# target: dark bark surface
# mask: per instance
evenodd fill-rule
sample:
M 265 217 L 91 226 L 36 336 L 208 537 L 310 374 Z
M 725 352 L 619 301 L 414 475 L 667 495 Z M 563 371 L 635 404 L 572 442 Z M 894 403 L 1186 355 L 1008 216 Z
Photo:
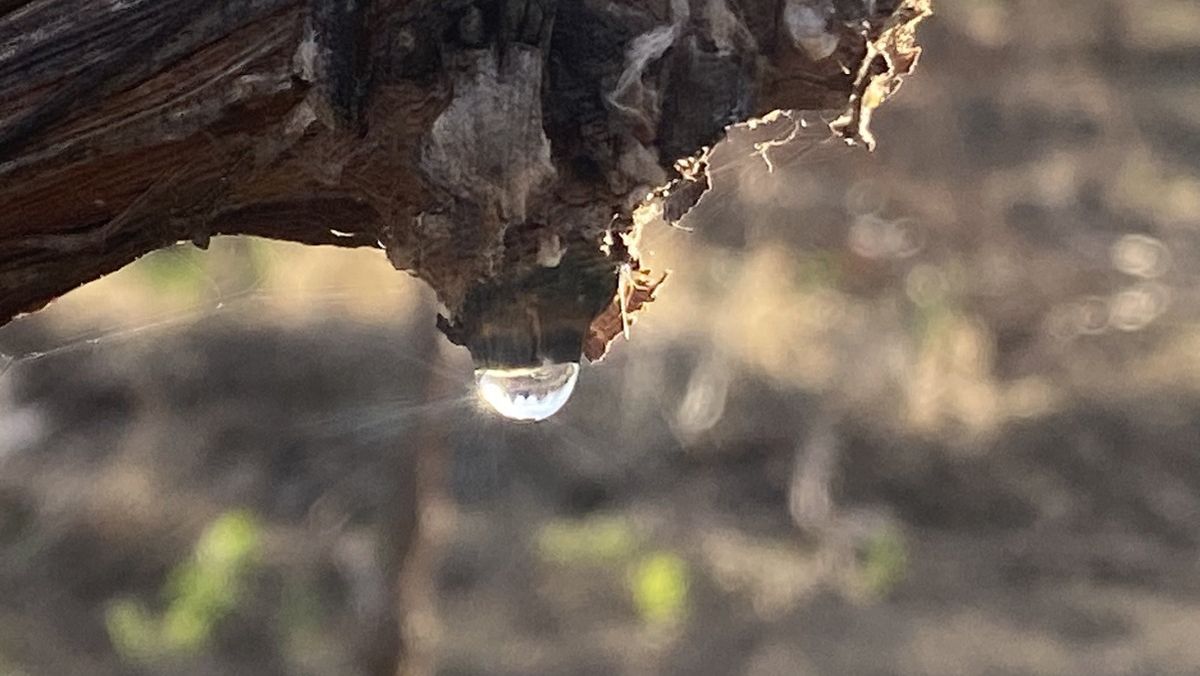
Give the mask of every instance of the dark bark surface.
M 430 282 L 450 311 L 443 328 L 452 339 L 469 344 L 486 323 L 531 310 L 574 335 L 615 300 L 617 268 L 638 265 L 618 235 L 635 236 L 632 214 L 648 192 L 678 179 L 673 163 L 719 140 L 726 126 L 778 108 L 846 111 L 839 130 L 850 139 L 868 141 L 869 111 L 887 96 L 917 59 L 911 29 L 928 8 L 926 0 L 381 0 L 345 4 L 322 0 L 128 0 L 7 0 L 0 4 L 0 288 L 0 324 L 158 248 L 186 239 L 203 247 L 213 235 L 248 234 L 308 243 L 385 249 L 393 264 Z M 657 196 L 669 216 L 678 218 L 704 192 L 693 185 Z M 587 302 L 562 302 L 564 284 Z M 534 276 L 558 290 L 543 298 Z

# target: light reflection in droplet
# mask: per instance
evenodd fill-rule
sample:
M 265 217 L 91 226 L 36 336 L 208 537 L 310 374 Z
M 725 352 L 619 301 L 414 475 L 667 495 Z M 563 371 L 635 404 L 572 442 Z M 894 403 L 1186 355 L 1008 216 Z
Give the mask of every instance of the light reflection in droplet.
M 539 367 L 477 369 L 475 373 L 477 390 L 481 399 L 498 414 L 514 421 L 534 422 L 544 420 L 558 412 L 569 399 L 574 389 L 580 368 L 577 362 L 545 364 Z

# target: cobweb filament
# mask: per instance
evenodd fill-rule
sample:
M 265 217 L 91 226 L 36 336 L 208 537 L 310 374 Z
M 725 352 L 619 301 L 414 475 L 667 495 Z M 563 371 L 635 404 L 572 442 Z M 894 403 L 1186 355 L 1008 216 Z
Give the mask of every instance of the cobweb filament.
M 67 338 L 57 345 L 41 350 L 34 350 L 13 354 L 0 353 L 0 378 L 4 377 L 9 371 L 33 362 L 116 343 L 176 327 L 187 327 L 224 309 L 227 301 L 223 300 L 214 305 L 170 315 L 157 320 L 146 322 L 123 328 L 95 329 L 84 331 Z M 251 290 L 234 296 L 250 300 L 257 294 Z
M 819 151 L 844 151 L 849 147 L 842 138 L 830 129 L 828 120 L 818 116 L 818 121 L 812 122 L 805 116 L 789 111 L 775 111 L 767 116 L 730 127 L 726 138 L 714 148 L 713 166 L 709 168 L 708 174 L 711 180 L 733 171 L 743 173 L 755 165 L 765 165 L 767 173 L 771 174 Z M 772 133 L 765 138 L 761 138 L 763 131 Z M 730 159 L 722 159 L 728 152 Z
M 318 363 L 347 358 L 354 369 L 374 356 L 387 355 L 390 371 L 415 383 L 433 379 L 459 383 L 450 396 L 424 397 L 419 393 L 398 394 L 414 385 L 392 388 L 380 382 L 374 395 L 349 382 L 358 378 L 353 372 L 322 376 L 313 386 L 334 388 L 325 400 L 326 412 L 335 419 L 324 421 L 326 430 L 354 435 L 410 419 L 468 407 L 475 397 L 466 388 L 469 370 L 451 369 L 437 350 L 428 295 L 380 258 L 340 251 L 336 253 L 245 238 L 216 239 L 208 252 L 167 249 L 146 257 L 131 266 L 68 295 L 45 310 L 0 326 L 0 387 L 11 387 L 15 378 L 43 378 L 63 370 L 44 361 L 84 351 L 89 366 L 81 377 L 124 379 L 126 370 L 160 373 L 167 364 L 173 381 L 197 381 L 188 387 L 207 388 L 200 381 L 223 378 L 223 371 L 246 359 L 243 380 L 267 359 L 294 373 L 280 376 L 298 384 L 325 370 Z M 221 355 L 222 344 L 238 335 L 243 343 L 270 334 L 286 340 L 257 359 L 250 353 Z M 304 428 L 305 420 L 297 418 L 295 428 Z
M 393 437 L 403 436 L 408 430 L 400 425 L 413 421 L 428 421 L 456 411 L 470 413 L 470 405 L 476 395 L 461 392 L 428 400 L 413 397 L 391 398 L 382 398 L 369 405 L 356 405 L 345 411 L 315 419 L 300 426 L 300 431 L 318 438 L 350 438 L 357 442 L 372 442 Z

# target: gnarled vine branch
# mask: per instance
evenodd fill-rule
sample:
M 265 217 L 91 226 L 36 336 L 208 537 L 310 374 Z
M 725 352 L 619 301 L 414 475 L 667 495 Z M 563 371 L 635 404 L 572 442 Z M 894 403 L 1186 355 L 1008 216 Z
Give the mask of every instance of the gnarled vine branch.
M 504 319 L 538 314 L 540 330 L 576 344 L 593 320 L 617 306 L 617 269 L 639 268 L 632 256 L 633 212 L 652 192 L 670 217 L 679 218 L 704 192 L 703 161 L 681 178 L 675 164 L 719 140 L 727 126 L 777 109 L 845 110 L 837 129 L 849 139 L 869 141 L 868 115 L 915 63 L 914 25 L 928 10 L 928 0 L 366 0 L 352 4 L 328 0 L 126 0 L 7 0 L 0 7 L 0 324 L 155 249 L 186 239 L 203 247 L 213 235 L 249 234 L 314 244 L 381 247 L 394 264 L 431 284 L 450 311 L 442 327 L 456 341 L 475 347 Z M 604 352 L 612 317 L 593 328 L 589 354 Z M 505 345 L 519 357 L 529 350 L 518 336 Z

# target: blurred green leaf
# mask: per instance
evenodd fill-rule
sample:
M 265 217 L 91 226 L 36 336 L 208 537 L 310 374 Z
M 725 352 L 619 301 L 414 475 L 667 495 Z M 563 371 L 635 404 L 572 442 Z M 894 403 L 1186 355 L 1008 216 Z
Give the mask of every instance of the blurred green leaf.
M 888 595 L 908 574 L 909 560 L 908 547 L 903 535 L 893 530 L 885 530 L 872 537 L 866 542 L 862 555 L 861 577 L 866 589 L 871 596 L 882 597 Z
M 156 251 L 141 257 L 132 267 L 144 281 L 158 292 L 188 298 L 198 295 L 204 289 L 207 278 L 203 257 L 204 252 L 187 243 Z
M 191 653 L 204 648 L 218 622 L 235 608 L 241 595 L 245 575 L 252 567 L 260 543 L 260 526 L 249 512 L 235 511 L 224 514 L 212 522 L 199 538 L 190 558 L 172 571 L 163 589 L 165 609 L 159 618 L 134 600 L 122 599 L 110 605 L 106 614 L 106 627 L 114 646 L 122 656 L 133 661 L 146 661 L 169 655 Z
M 625 518 L 595 517 L 581 522 L 560 520 L 550 522 L 541 529 L 537 537 L 537 546 L 540 557 L 544 560 L 560 563 L 601 563 L 625 560 L 631 556 L 637 545 L 633 530 Z
M 639 614 L 647 624 L 675 623 L 682 619 L 686 611 L 688 595 L 688 571 L 686 562 L 679 556 L 670 552 L 661 551 L 651 553 L 636 563 L 629 573 L 628 585 Z
M 224 514 L 212 523 L 200 538 L 195 550 L 195 560 L 197 565 L 209 570 L 223 570 L 245 565 L 257 550 L 260 537 L 260 527 L 252 515 L 245 511 L 237 511 Z
M 157 620 L 141 605 L 133 600 L 121 599 L 109 605 L 105 614 L 105 625 L 111 641 L 119 654 L 128 660 L 141 661 L 154 657 L 158 652 L 161 644 Z

